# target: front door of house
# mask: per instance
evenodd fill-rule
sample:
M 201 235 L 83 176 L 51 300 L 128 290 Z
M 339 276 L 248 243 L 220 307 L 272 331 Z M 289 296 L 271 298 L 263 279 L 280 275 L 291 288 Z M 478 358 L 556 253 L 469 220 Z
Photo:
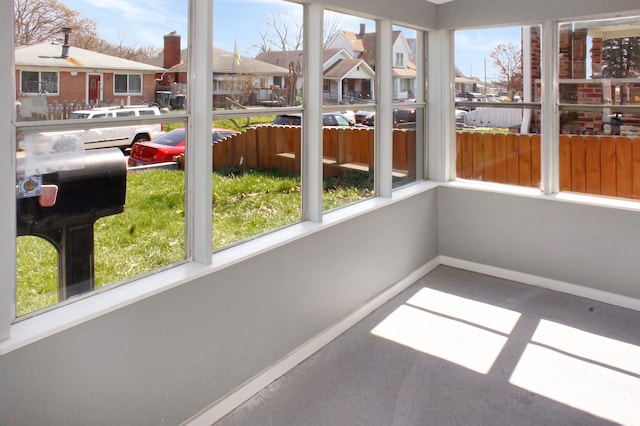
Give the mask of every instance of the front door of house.
M 88 101 L 91 103 L 97 103 L 101 98 L 100 94 L 101 82 L 101 75 L 93 74 L 88 76 Z

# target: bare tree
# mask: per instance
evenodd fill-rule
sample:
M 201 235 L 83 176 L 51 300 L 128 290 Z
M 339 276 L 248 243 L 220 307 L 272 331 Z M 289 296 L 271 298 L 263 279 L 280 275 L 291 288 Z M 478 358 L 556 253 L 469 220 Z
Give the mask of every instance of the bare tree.
M 60 32 L 63 27 L 68 27 L 72 29 L 77 37 L 81 36 L 85 40 L 97 38 L 95 21 L 87 18 L 82 18 L 78 12 L 68 8 L 58 0 L 14 0 L 15 22 L 15 44 L 20 45 L 28 45 L 55 40 L 61 38 Z
M 79 12 L 68 8 L 58 0 L 14 0 L 15 16 L 15 44 L 20 45 L 28 45 L 62 39 L 61 31 L 64 26 L 72 29 L 71 41 L 73 45 L 85 49 L 137 61 L 143 61 L 158 55 L 161 50 L 150 46 L 134 47 L 126 45 L 123 38 L 117 43 L 111 43 L 98 36 L 96 22 L 92 19 L 81 17 Z
M 494 60 L 494 64 L 500 69 L 500 73 L 504 84 L 507 90 L 511 96 L 522 89 L 522 61 L 521 50 L 517 48 L 511 43 L 505 44 L 499 43 L 490 54 L 490 57 Z
M 272 11 L 269 20 L 263 30 L 258 32 L 260 43 L 256 46 L 260 53 L 271 51 L 284 51 L 301 50 L 303 42 L 303 25 L 301 21 L 290 15 L 283 15 Z
M 261 42 L 255 46 L 260 53 L 273 51 L 288 52 L 299 52 L 303 47 L 304 35 L 303 24 L 301 20 L 291 15 L 285 15 L 276 13 L 272 11 L 270 17 L 264 29 L 258 33 Z M 289 62 L 283 66 L 289 69 L 289 74 L 287 77 L 287 93 L 286 97 L 289 105 L 294 105 L 298 103 L 298 95 L 296 87 L 302 71 L 302 56 L 291 54 Z M 324 20 L 323 31 L 323 46 L 326 46 L 329 41 L 338 30 L 341 21 L 338 15 L 330 15 Z
M 325 15 L 323 25 L 323 47 L 326 48 L 328 44 L 334 36 L 340 29 L 342 22 L 341 18 L 336 14 L 331 14 L 329 15 Z

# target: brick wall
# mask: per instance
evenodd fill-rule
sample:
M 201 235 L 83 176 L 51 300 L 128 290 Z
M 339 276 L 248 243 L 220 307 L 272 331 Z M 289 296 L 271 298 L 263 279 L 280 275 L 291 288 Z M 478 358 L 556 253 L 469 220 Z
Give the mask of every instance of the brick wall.
M 62 71 L 59 74 L 59 95 L 46 95 L 47 101 L 50 104 L 55 102 L 60 103 L 85 103 L 87 95 L 87 72 L 78 72 L 76 76 L 72 76 L 70 72 Z M 103 93 L 103 101 L 107 104 L 122 104 L 127 102 L 128 95 L 115 95 L 113 92 L 113 73 L 105 73 L 102 75 Z M 155 76 L 152 74 L 143 74 L 143 91 L 141 96 L 129 96 L 131 104 L 137 104 L 155 101 Z M 16 83 L 20 84 L 20 70 L 16 70 Z M 16 99 L 20 99 L 19 91 L 16 95 Z

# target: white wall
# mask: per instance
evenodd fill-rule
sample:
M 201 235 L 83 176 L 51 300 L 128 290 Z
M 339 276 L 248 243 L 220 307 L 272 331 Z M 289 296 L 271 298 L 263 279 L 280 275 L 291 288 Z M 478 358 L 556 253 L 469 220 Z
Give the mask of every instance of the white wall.
M 130 424 L 141 425 L 176 424 L 189 418 L 343 318 L 364 303 L 437 256 L 437 224 L 436 193 L 433 189 L 344 222 L 254 257 L 248 260 L 90 321 L 0 357 L 0 425 L 101 425 Z
M 618 209 L 550 199 L 544 196 L 536 197 L 519 196 L 492 192 L 446 187 L 439 187 L 438 192 L 439 232 L 439 249 L 440 255 L 578 285 L 595 290 L 624 296 L 640 300 L 640 214 L 636 211 Z

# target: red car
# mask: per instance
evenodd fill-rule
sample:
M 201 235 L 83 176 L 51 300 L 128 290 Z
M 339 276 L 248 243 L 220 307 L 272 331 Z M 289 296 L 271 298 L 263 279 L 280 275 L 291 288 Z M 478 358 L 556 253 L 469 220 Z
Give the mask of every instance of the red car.
M 179 128 L 164 134 L 156 138 L 149 142 L 138 142 L 133 145 L 128 161 L 130 167 L 175 161 L 174 157 L 184 153 L 185 151 L 185 128 Z M 212 128 L 212 143 L 231 136 L 239 133 L 234 130 L 219 128 Z

